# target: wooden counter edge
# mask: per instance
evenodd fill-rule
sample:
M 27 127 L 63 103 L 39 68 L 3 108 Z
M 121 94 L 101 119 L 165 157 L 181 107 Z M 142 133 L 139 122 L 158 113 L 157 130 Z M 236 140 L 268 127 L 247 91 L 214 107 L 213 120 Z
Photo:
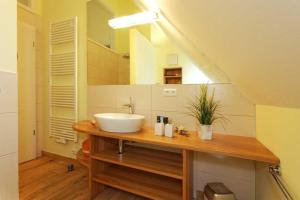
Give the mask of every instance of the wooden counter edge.
M 155 145 L 157 145 L 174 148 L 194 151 L 199 152 L 214 154 L 226 156 L 239 158 L 249 160 L 262 162 L 273 165 L 278 165 L 280 162 L 279 158 L 276 156 L 260 142 L 254 138 L 261 146 L 265 148 L 264 150 L 268 152 L 268 156 L 262 155 L 253 154 L 253 155 L 246 154 L 242 154 L 236 151 L 232 152 L 227 151 L 227 152 L 219 150 L 213 149 L 208 149 L 204 147 L 200 147 L 200 145 L 196 148 L 193 146 L 179 144 L 175 144 L 163 142 L 154 141 L 145 139 L 145 138 L 141 139 L 137 138 L 129 138 L 128 135 L 124 134 L 120 135 L 121 134 L 110 133 L 98 130 L 94 131 L 90 131 L 79 127 L 81 122 L 82 123 L 90 123 L 86 120 L 85 120 L 73 124 L 73 128 L 74 130 L 79 132 L 97 136 L 101 137 L 117 139 L 122 139 L 127 140 L 144 143 Z M 235 137 L 245 138 L 245 139 L 250 137 L 237 136 Z M 96 127 L 92 127 L 96 129 L 98 128 Z

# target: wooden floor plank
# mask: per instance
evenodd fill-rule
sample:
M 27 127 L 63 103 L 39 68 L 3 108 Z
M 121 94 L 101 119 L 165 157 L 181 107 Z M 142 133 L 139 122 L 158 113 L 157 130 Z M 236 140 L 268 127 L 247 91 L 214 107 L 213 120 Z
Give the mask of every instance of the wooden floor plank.
M 41 158 L 37 159 L 27 162 L 23 163 L 19 166 L 19 171 L 22 172 L 26 171 L 27 170 L 31 170 L 31 169 L 39 166 L 49 162 L 49 161 L 53 160 L 53 158 L 47 157 L 39 157 Z
M 76 162 L 71 162 L 75 165 L 75 170 L 71 172 L 67 172 L 67 166 L 70 162 L 65 159 L 60 159 L 56 157 L 43 156 L 39 158 L 19 165 L 19 179 L 20 200 L 88 200 L 88 173 L 87 169 Z M 139 197 L 129 193 L 107 187 L 95 200 L 145 200 L 145 198 Z

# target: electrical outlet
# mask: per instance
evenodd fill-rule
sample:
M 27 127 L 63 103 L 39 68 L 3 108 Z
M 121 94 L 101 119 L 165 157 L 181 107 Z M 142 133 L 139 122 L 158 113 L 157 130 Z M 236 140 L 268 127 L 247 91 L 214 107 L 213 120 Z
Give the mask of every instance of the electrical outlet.
M 167 88 L 163 89 L 163 95 L 169 97 L 173 97 L 177 96 L 177 89 L 171 88 Z

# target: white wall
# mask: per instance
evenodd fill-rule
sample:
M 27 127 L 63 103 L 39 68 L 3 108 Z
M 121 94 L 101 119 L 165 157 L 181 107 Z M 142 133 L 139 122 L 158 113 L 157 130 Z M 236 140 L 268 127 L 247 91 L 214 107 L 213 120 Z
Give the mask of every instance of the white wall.
M 187 55 L 170 43 L 167 44 L 158 46 L 155 46 L 156 60 L 156 68 L 157 72 L 156 77 L 156 82 L 162 84 L 164 83 L 163 74 L 164 68 L 168 68 L 181 67 L 182 69 L 182 83 L 185 84 L 197 84 L 206 83 L 210 82 L 209 78 L 202 72 L 198 66 L 193 63 L 193 62 Z M 178 57 L 178 64 L 176 65 L 168 65 L 167 62 L 167 56 L 170 54 L 176 54 Z
M 200 90 L 198 85 L 143 85 L 121 86 L 109 86 L 88 86 L 88 115 L 91 119 L 93 114 L 104 112 L 128 112 L 127 108 L 121 106 L 129 102 L 129 97 L 132 96 L 136 109 L 136 113 L 146 116 L 146 125 L 152 127 L 156 120 L 156 115 L 162 115 L 170 117 L 177 126 L 181 124 L 190 130 L 195 130 L 196 124 L 194 120 L 186 114 L 186 107 L 188 103 Z M 232 190 L 236 193 L 239 200 L 255 200 L 255 166 L 254 162 L 241 159 L 218 156 L 214 156 L 202 153 L 195 153 L 194 160 L 194 182 L 195 190 L 202 190 L 205 183 L 212 181 L 222 181 Z M 241 94 L 236 87 L 230 84 L 215 84 L 210 87 L 215 87 L 216 91 L 216 98 L 222 102 L 224 115 L 231 121 L 223 126 L 219 123 L 214 126 L 214 131 L 225 134 L 230 134 L 255 137 L 255 105 Z M 163 96 L 162 92 L 164 88 L 177 88 L 177 97 L 167 97 Z
M 201 66 L 206 74 L 219 80 L 226 79 L 226 76 L 247 94 L 256 104 L 296 108 L 300 108 L 300 98 L 299 87 L 300 82 L 299 78 L 300 70 L 300 58 L 299 54 L 300 50 L 300 28 L 299 24 L 300 12 L 300 1 L 294 0 L 248 0 L 244 1 L 238 0 L 223 1 L 215 0 L 189 0 L 187 1 L 177 0 L 168 1 L 164 0 L 155 0 L 164 15 L 173 27 L 163 26 L 168 33 L 175 38 L 176 43 L 185 48 L 186 52 L 198 63 L 203 63 Z M 175 27 L 178 31 L 171 32 L 171 29 Z M 158 23 L 162 24 L 161 19 Z
M 155 82 L 155 54 L 154 49 L 151 43 L 145 36 L 135 29 L 131 29 L 130 32 L 130 83 L 133 84 L 154 84 Z
M 17 5 L 16 0 L 0 0 L 0 27 L 2 28 L 0 32 L 0 106 L 0 178 L 0 199 L 5 199 L 14 200 L 18 199 L 18 155 L 17 151 L 18 137 L 18 126 L 17 81 L 16 68 L 17 70 L 16 57 L 17 53 L 16 49 L 17 41 L 17 12 L 16 14 Z

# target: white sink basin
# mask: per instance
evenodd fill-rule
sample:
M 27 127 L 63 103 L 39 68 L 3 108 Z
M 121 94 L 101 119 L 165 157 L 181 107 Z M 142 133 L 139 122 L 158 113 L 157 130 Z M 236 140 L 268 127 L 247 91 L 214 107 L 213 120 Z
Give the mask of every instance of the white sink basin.
M 103 113 L 99 114 L 95 114 L 94 116 L 98 123 L 101 130 L 109 132 L 124 133 L 128 133 L 135 132 L 139 131 L 142 127 L 143 122 L 145 117 L 141 115 L 134 114 L 118 113 Z

